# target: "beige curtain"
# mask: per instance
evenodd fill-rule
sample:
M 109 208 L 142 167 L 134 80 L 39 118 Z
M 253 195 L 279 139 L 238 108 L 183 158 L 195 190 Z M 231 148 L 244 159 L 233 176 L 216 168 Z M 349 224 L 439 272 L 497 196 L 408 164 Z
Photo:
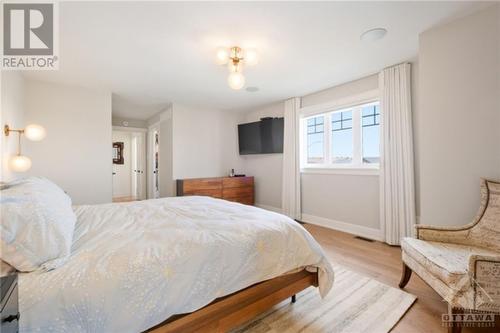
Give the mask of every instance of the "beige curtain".
M 381 207 L 380 207 L 382 227 L 386 243 L 393 245 L 398 245 L 402 237 L 413 235 L 415 220 L 414 167 L 411 98 L 410 80 L 411 76 L 411 64 L 405 63 L 385 69 L 379 74 L 381 94 L 381 153 L 380 197 Z
M 300 155 L 299 135 L 300 130 L 299 125 L 299 120 L 300 98 L 292 98 L 285 101 L 284 122 L 284 136 L 283 159 L 282 204 L 283 213 L 291 218 L 301 220 L 300 169 Z

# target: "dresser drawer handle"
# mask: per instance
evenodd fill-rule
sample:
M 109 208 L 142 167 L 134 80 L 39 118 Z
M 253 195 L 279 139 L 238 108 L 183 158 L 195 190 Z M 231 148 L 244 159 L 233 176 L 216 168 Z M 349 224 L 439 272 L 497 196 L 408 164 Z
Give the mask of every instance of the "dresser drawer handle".
M 19 320 L 20 316 L 20 313 L 15 314 L 17 315 L 10 315 L 3 319 L 2 322 L 11 322 L 17 320 Z

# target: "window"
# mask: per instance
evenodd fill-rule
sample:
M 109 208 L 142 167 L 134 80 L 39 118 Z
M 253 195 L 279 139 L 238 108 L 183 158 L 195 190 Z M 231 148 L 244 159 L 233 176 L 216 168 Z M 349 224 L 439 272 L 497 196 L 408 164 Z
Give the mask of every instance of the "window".
M 379 102 L 374 102 L 354 106 L 331 112 L 327 112 L 302 119 L 301 125 L 302 131 L 301 139 L 302 153 L 301 160 L 302 168 L 366 168 L 377 168 L 380 161 L 379 147 L 380 143 L 380 109 Z
M 347 164 L 352 164 L 353 156 L 353 140 L 352 117 L 352 110 L 341 112 L 336 112 L 331 115 L 331 149 L 332 163 Z
M 363 148 L 363 163 L 370 164 L 378 164 L 380 161 L 380 156 L 379 149 L 380 139 L 379 135 L 380 129 L 380 108 L 379 104 L 371 104 L 373 105 L 364 106 L 362 109 L 362 136 L 363 140 L 362 144 Z
M 307 119 L 307 163 L 314 164 L 320 163 L 324 163 L 324 116 L 320 116 Z

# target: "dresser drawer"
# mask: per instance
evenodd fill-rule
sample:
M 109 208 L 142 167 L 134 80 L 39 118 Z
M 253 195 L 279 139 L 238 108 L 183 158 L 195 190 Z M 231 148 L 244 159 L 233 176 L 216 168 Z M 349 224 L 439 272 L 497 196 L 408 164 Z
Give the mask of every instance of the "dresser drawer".
M 254 199 L 253 195 L 246 195 L 248 196 L 230 197 L 224 199 L 226 200 L 236 202 L 248 205 L 254 205 Z
M 253 186 L 254 181 L 254 177 L 233 177 L 229 178 L 223 178 L 222 183 L 223 181 L 223 188 L 235 188 L 242 187 Z
M 248 196 L 253 195 L 253 191 L 254 191 L 253 187 L 249 186 L 250 187 L 244 187 L 228 188 L 224 188 L 222 192 L 224 200 L 226 198 L 238 197 L 243 196 Z
M 213 179 L 195 179 L 183 180 L 183 189 L 186 193 L 187 192 L 191 190 L 210 189 L 221 189 L 222 187 L 222 182 L 220 178 L 215 178 Z
M 1 313 L 1 326 L 0 331 L 3 333 L 17 333 L 19 324 L 18 299 L 18 293 L 17 278 L 10 286 L 8 291 L 4 295 L 1 306 L 2 306 Z M 4 278 L 2 278 L 2 284 L 5 282 Z M 6 287 L 3 284 L 2 287 Z
M 186 196 L 195 195 L 204 196 L 208 196 L 216 198 L 222 198 L 222 189 L 189 189 L 191 190 L 184 191 L 183 195 Z

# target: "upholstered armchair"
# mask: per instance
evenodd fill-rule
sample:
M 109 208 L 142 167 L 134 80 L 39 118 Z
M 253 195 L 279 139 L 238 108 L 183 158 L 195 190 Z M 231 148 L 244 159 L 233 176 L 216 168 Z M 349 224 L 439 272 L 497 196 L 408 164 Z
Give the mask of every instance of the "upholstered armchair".
M 412 271 L 419 276 L 442 297 L 449 304 L 450 314 L 458 314 L 474 312 L 500 313 L 500 182 L 481 179 L 481 202 L 479 211 L 472 223 L 457 227 L 439 227 L 423 225 L 416 225 L 416 238 L 404 238 L 401 244 L 402 250 L 403 272 L 399 288 L 404 288 L 410 279 Z M 449 322 L 449 332 L 460 332 L 461 326 L 457 319 L 462 316 L 449 316 L 456 319 Z

